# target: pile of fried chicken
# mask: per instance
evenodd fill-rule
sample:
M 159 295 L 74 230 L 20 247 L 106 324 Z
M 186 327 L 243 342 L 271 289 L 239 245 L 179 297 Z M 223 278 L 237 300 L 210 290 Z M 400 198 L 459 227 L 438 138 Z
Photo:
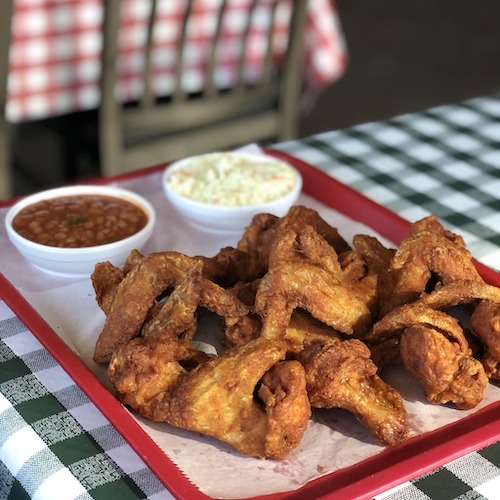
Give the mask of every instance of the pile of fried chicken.
M 500 289 L 483 281 L 461 236 L 448 232 L 433 215 L 412 224 L 408 237 L 395 249 L 387 248 L 375 237 L 359 234 L 354 237 L 351 245 L 314 210 L 295 205 L 284 218 L 262 213 L 254 218 L 235 247 L 222 248 L 214 257 L 190 256 L 171 251 L 154 253 L 146 256 L 134 250 L 121 270 L 107 262 L 99 263 L 91 276 L 97 300 L 107 319 L 95 347 L 94 361 L 108 365 L 108 375 L 120 401 L 144 417 L 217 438 L 249 456 L 281 460 L 300 444 L 314 408 L 342 408 L 352 413 L 380 443 L 394 446 L 408 438 L 408 417 L 401 394 L 382 380 L 380 373 L 389 364 L 399 362 L 420 382 L 430 403 L 454 405 L 458 409 L 472 409 L 482 400 L 489 381 L 500 381 Z M 219 317 L 224 351 L 215 356 L 193 347 L 201 312 Z M 469 312 L 467 327 L 452 315 L 456 305 Z

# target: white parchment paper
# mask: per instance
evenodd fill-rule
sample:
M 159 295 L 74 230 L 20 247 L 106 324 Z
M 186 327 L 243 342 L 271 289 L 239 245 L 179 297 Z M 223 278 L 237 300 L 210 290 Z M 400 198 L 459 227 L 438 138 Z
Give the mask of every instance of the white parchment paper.
M 341 410 L 317 411 L 299 447 L 283 462 L 267 461 L 241 456 L 224 443 L 163 424 L 154 424 L 140 418 L 136 419 L 145 431 L 196 486 L 207 495 L 222 498 L 240 498 L 293 490 L 320 476 L 347 467 L 384 450 L 351 415 Z M 7 239 L 4 224 L 6 209 L 0 211 L 0 268 L 3 273 L 58 334 L 90 368 L 103 383 L 107 385 L 103 368 L 95 365 L 92 359 L 95 342 L 104 324 L 104 315 L 96 304 L 90 279 L 76 279 L 55 277 L 38 270 L 25 261 Z M 237 244 L 240 235 L 224 236 L 200 232 L 188 226 L 174 212 L 163 194 L 161 186 L 161 172 L 121 182 L 120 186 L 134 191 L 147 197 L 155 207 L 158 217 L 154 235 L 142 252 L 174 250 L 190 255 L 214 255 L 221 247 Z M 500 399 L 500 388 L 490 385 L 484 400 L 475 410 L 465 411 L 426 404 L 421 386 L 401 368 L 395 368 L 383 376 L 403 394 L 410 417 L 411 436 L 436 429 L 466 416 L 491 403 Z M 350 242 L 356 233 L 373 234 L 389 245 L 372 230 L 326 207 L 307 195 L 301 195 L 298 203 L 317 210 L 323 218 L 338 229 L 345 239 Z

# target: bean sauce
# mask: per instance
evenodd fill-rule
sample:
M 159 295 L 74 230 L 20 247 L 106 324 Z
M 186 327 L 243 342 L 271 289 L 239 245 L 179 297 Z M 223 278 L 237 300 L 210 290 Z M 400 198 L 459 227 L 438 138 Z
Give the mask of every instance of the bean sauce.
M 106 244 L 123 239 L 140 231 L 147 224 L 147 215 L 141 208 L 134 204 L 125 200 L 109 196 L 95 195 L 82 195 L 63 196 L 38 202 L 24 208 L 14 217 L 13 228 L 22 236 L 34 242 L 54 247 L 75 248 L 86 247 Z

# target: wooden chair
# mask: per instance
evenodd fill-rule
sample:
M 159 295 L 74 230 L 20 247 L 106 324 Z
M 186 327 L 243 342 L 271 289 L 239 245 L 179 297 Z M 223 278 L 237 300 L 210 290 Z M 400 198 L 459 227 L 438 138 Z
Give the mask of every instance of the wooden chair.
M 7 83 L 9 68 L 9 52 L 11 37 L 12 0 L 0 1 L 0 116 L 0 199 L 7 199 L 13 195 L 11 161 L 10 127 L 5 116 L 7 96 Z
M 145 49 L 145 69 L 142 83 L 143 93 L 139 101 L 124 106 L 116 97 L 118 78 L 117 62 L 119 52 L 120 2 L 105 2 L 102 92 L 99 119 L 100 168 L 103 175 L 113 175 L 195 154 L 230 148 L 247 143 L 271 140 L 286 140 L 296 138 L 298 131 L 298 102 L 302 83 L 301 68 L 304 44 L 303 35 L 307 5 L 307 1 L 292 1 L 289 40 L 283 63 L 278 72 L 273 66 L 271 49 L 272 29 L 267 36 L 264 76 L 260 82 L 250 84 L 243 78 L 245 61 L 241 55 L 239 62 L 239 79 L 232 88 L 220 90 L 214 85 L 215 55 L 228 0 L 222 0 L 212 47 L 205 88 L 200 94 L 190 95 L 181 88 L 183 66 L 182 51 L 186 39 L 187 23 L 194 0 L 188 0 L 179 44 L 176 68 L 176 89 L 167 99 L 158 98 L 151 90 L 151 67 L 152 35 L 155 23 L 156 0 L 153 0 Z M 241 44 L 246 45 L 252 12 L 249 12 Z M 280 0 L 275 0 L 271 12 L 274 17 Z M 252 11 L 259 4 L 258 0 L 253 0 Z

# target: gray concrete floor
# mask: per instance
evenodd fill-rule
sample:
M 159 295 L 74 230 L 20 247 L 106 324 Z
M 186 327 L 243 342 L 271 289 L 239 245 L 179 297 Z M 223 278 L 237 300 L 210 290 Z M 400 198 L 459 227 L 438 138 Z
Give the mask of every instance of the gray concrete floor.
M 500 89 L 500 1 L 496 0 L 351 0 L 336 0 L 337 5 L 349 52 L 349 64 L 345 75 L 336 83 L 322 92 L 312 110 L 301 118 L 300 137 L 406 113 L 494 92 Z M 19 194 L 63 183 L 68 179 L 81 178 L 95 174 L 98 167 L 96 126 L 97 114 L 90 112 L 19 127 L 14 145 L 16 159 L 16 190 Z

